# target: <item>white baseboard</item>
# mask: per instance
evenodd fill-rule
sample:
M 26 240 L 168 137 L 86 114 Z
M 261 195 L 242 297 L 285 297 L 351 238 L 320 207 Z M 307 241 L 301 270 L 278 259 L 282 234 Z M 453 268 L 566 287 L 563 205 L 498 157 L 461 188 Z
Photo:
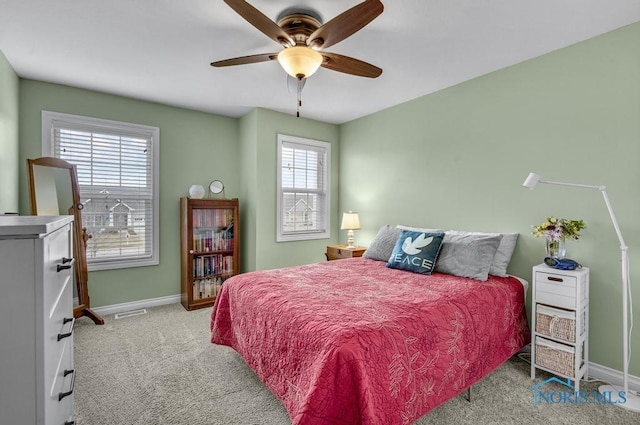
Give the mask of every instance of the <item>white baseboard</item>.
M 92 308 L 98 315 L 103 316 L 134 310 L 170 304 L 179 303 L 181 300 L 181 294 L 143 300 L 124 303 L 105 306 Z
M 623 377 L 622 372 L 614 369 L 591 362 L 589 362 L 589 367 L 588 371 L 591 378 L 598 379 L 613 385 L 622 387 L 623 383 Z M 629 389 L 636 391 L 640 391 L 640 377 L 629 375 L 628 380 Z

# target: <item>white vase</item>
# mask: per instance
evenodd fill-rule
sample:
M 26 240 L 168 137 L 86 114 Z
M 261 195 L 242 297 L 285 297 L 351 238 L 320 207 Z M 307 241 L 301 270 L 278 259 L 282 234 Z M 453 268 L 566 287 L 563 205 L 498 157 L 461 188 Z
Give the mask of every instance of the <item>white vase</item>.
M 196 199 L 200 199 L 204 198 L 205 192 L 205 190 L 203 186 L 199 185 L 192 185 L 189 189 L 189 194 L 190 198 Z

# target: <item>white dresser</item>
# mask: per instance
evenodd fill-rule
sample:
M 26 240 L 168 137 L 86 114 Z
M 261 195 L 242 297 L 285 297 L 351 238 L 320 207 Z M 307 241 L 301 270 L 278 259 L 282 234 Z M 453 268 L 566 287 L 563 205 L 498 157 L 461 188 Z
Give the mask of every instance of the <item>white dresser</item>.
M 0 216 L 0 425 L 10 424 L 29 425 L 73 425 L 75 373 L 73 363 L 73 301 L 72 216 Z

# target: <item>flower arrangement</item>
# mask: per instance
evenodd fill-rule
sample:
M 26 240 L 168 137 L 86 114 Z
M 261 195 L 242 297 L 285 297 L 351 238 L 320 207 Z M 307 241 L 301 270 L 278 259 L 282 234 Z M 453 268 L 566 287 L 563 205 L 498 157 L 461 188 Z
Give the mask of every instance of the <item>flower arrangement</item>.
M 549 242 L 557 242 L 563 239 L 568 239 L 577 240 L 580 236 L 579 232 L 586 227 L 586 225 L 583 220 L 574 220 L 560 219 L 553 217 L 548 217 L 544 223 L 532 226 L 533 230 L 532 232 L 533 236 L 538 237 L 544 236 Z

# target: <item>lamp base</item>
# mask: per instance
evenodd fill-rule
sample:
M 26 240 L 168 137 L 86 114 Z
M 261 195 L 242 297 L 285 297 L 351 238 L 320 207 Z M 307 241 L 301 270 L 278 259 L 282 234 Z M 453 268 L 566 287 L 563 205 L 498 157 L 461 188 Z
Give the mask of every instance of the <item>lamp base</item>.
M 640 412 L 640 397 L 629 392 L 621 395 L 620 393 L 623 392 L 622 388 L 609 385 L 603 385 L 598 388 L 598 390 L 604 397 L 607 403 L 620 407 L 633 412 Z
M 355 247 L 354 242 L 354 234 L 353 230 L 348 230 L 347 248 L 353 248 Z

